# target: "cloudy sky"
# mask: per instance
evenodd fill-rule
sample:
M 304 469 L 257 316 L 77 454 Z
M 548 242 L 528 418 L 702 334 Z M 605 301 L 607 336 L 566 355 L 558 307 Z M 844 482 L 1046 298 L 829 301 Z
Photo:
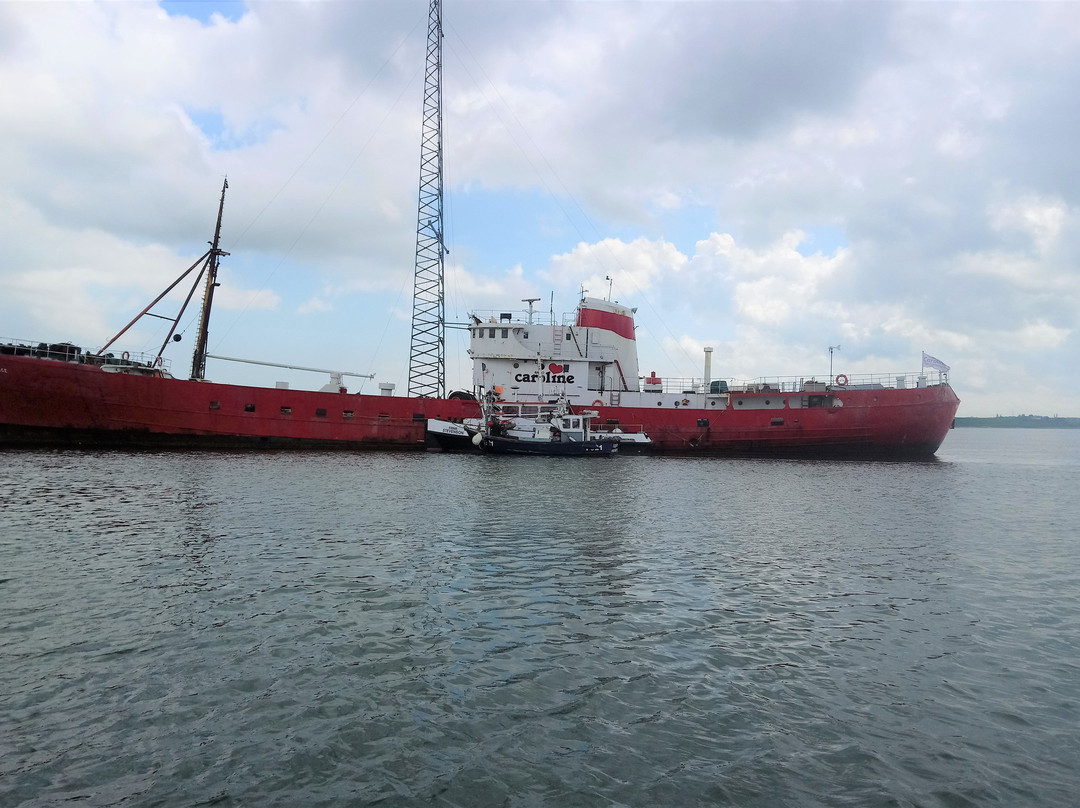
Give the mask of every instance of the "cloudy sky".
M 700 377 L 703 346 L 714 346 L 714 376 L 828 375 L 830 345 L 840 345 L 834 371 L 855 374 L 918 371 L 923 350 L 950 364 L 963 415 L 1080 414 L 1080 5 L 1071 3 L 579 2 L 445 0 L 444 74 L 448 320 L 462 322 L 471 310 L 520 310 L 522 298 L 541 297 L 559 313 L 572 311 L 581 288 L 622 301 L 637 308 L 642 371 Z M 427 0 L 331 2 L 148 2 L 5 2 L 0 15 L 0 337 L 101 346 L 207 248 L 223 177 L 229 177 L 222 245 L 227 251 L 210 339 L 214 354 L 365 372 L 406 389 Z M 215 380 L 320 386 L 326 379 L 211 360 L 207 375 Z M 467 387 L 470 367 L 462 331 L 447 334 L 448 385 Z M 151 320 L 123 339 L 131 351 L 156 350 L 166 326 Z M 187 374 L 196 321 L 184 317 L 185 340 L 167 352 L 177 376 Z

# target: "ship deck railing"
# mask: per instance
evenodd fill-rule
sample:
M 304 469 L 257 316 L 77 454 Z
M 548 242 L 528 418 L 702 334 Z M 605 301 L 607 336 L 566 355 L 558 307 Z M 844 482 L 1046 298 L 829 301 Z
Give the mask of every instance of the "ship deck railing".
M 672 394 L 777 393 L 808 393 L 857 389 L 903 389 L 936 386 L 947 383 L 947 374 L 936 372 L 902 372 L 879 374 L 838 374 L 831 379 L 812 376 L 787 376 L 760 377 L 754 380 L 724 379 L 714 379 L 707 382 L 702 378 L 663 377 L 660 385 L 648 385 L 646 377 L 639 378 L 642 391 Z
M 569 314 L 563 314 L 561 320 L 549 311 L 534 310 L 531 315 L 531 324 L 529 312 L 521 310 L 506 311 L 502 310 L 476 310 L 469 314 L 481 321 L 478 325 L 494 327 L 511 325 L 572 325 L 574 321 L 574 316 Z M 470 319 L 470 326 L 477 325 L 474 321 Z
M 470 316 L 479 319 L 480 323 L 470 320 L 469 326 L 480 326 L 495 327 L 511 325 L 525 325 L 550 326 L 559 325 L 569 327 L 576 325 L 578 313 L 576 309 L 556 316 L 551 310 L 544 311 L 535 308 L 531 314 L 524 310 L 477 310 L 470 312 Z
M 153 367 L 157 358 L 157 354 L 142 352 L 108 352 L 100 356 L 71 343 L 51 343 L 15 338 L 0 338 L 0 355 L 26 356 L 78 363 L 96 365 Z M 171 360 L 163 359 L 156 366 L 168 372 L 171 367 Z

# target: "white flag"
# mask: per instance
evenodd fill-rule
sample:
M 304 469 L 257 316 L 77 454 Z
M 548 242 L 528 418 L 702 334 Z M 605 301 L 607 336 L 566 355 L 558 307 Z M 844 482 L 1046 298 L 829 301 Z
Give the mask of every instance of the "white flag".
M 925 368 L 929 367 L 929 368 L 943 372 L 947 372 L 951 369 L 947 364 L 923 351 L 922 354 L 922 367 Z

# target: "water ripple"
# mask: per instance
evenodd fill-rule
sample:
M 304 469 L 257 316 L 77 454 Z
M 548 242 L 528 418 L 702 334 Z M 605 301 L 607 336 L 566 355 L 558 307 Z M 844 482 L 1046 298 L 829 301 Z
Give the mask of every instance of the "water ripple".
M 985 446 L 933 464 L 805 463 L 621 458 L 611 462 L 403 455 L 14 453 L 0 456 L 1 517 L 0 640 L 5 686 L 0 698 L 0 803 L 22 805 L 483 805 L 1071 805 L 1079 781 L 1076 764 L 1080 722 L 1076 537 L 1077 447 L 1065 440 L 1047 462 L 992 463 Z

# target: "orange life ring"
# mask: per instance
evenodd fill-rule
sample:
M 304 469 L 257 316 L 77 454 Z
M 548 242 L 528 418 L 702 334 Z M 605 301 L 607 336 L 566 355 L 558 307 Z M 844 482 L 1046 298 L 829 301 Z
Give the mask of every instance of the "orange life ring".
M 599 399 L 598 399 L 593 402 L 591 406 L 595 407 L 599 407 L 604 406 L 603 401 Z
M 845 374 L 838 374 L 835 378 L 836 384 L 840 386 L 847 386 L 849 379 Z

